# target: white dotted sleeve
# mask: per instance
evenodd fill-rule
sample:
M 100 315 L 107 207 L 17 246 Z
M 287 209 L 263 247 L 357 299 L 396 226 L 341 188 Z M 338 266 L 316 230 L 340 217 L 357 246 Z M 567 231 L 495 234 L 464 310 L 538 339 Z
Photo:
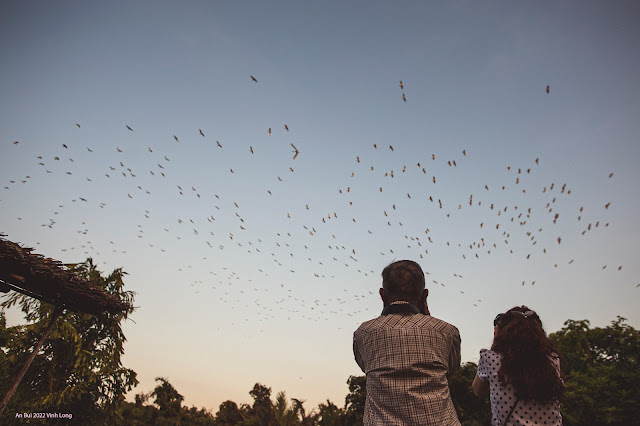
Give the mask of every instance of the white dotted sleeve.
M 478 364 L 477 374 L 480 379 L 484 380 L 488 380 L 489 374 L 488 375 L 487 356 L 487 350 L 485 349 L 481 349 L 480 352 L 480 356 Z

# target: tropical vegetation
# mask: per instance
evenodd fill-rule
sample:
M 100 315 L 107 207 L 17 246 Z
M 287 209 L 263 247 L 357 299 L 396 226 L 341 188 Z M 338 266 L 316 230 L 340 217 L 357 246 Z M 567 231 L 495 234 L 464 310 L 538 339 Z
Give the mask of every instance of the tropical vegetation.
M 54 329 L 26 374 L 0 418 L 0 424 L 66 424 L 69 419 L 53 419 L 17 418 L 16 413 L 48 412 L 53 413 L 72 413 L 74 422 L 89 425 L 239 425 L 288 426 L 297 425 L 348 426 L 361 424 L 366 396 L 366 376 L 350 376 L 346 382 L 348 391 L 343 404 L 327 400 L 310 409 L 302 398 L 290 398 L 284 390 L 273 394 L 272 388 L 257 382 L 248 393 L 254 402 L 238 404 L 230 399 L 221 403 L 216 412 L 183 405 L 184 398 L 165 377 L 157 377 L 154 390 L 136 394 L 133 402 L 127 401 L 124 396 L 137 385 L 136 373 L 122 365 L 125 337 L 120 324 L 134 311 L 96 316 L 66 311 L 58 319 Z M 640 332 L 627 324 L 625 318 L 619 317 L 606 327 L 592 327 L 588 320 L 567 320 L 562 329 L 549 335 L 561 354 L 566 388 L 562 402 L 562 414 L 565 425 L 640 425 Z M 15 293 L 3 297 L 0 315 L 0 397 L 5 394 L 52 317 L 54 310 L 49 304 Z M 477 367 L 475 363 L 466 363 L 449 378 L 451 395 L 461 423 L 466 426 L 491 424 L 491 413 L 488 398 L 477 398 L 470 389 Z M 74 272 L 131 305 L 135 294 L 124 290 L 124 272 L 119 268 L 104 278 L 89 259 L 74 267 Z M 18 307 L 25 315 L 26 325 L 7 327 L 4 309 Z

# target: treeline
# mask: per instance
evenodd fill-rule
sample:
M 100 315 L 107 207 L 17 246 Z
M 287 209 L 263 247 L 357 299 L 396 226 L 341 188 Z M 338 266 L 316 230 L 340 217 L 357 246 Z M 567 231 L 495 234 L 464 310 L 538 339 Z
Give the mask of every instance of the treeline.
M 565 425 L 640 425 L 640 332 L 627 324 L 624 318 L 619 317 L 606 328 L 591 328 L 588 320 L 576 321 L 568 319 L 560 331 L 551 334 L 550 338 L 561 353 L 566 389 L 562 402 L 562 414 Z M 157 378 L 160 383 L 150 395 L 138 394 L 135 403 L 123 403 L 118 412 L 133 424 L 168 424 L 247 425 L 284 426 L 297 425 L 348 426 L 362 424 L 366 391 L 366 376 L 351 376 L 347 381 L 349 392 L 342 407 L 328 400 L 309 410 L 304 405 L 304 400 L 287 397 L 285 391 L 278 392 L 273 399 L 271 389 L 257 382 L 249 393 L 253 399 L 253 404 L 237 404 L 231 400 L 223 402 L 216 413 L 181 406 L 182 397 L 165 379 Z M 477 368 L 476 363 L 466 363 L 449 378 L 451 395 L 461 423 L 466 426 L 491 425 L 491 410 L 488 397 L 479 399 L 473 393 L 471 387 Z M 150 396 L 155 397 L 154 403 L 159 408 L 146 404 Z
M 351 376 L 347 382 L 349 389 L 344 408 L 339 407 L 329 400 L 310 410 L 305 407 L 305 401 L 297 398 L 288 398 L 285 391 L 280 391 L 273 398 L 271 389 L 257 382 L 249 393 L 253 400 L 252 404 L 237 404 L 230 400 L 222 402 L 215 414 L 204 409 L 189 408 L 182 405 L 183 397 L 165 378 L 156 378 L 159 383 L 153 391 L 148 394 L 137 394 L 133 403 L 123 401 L 116 412 L 116 417 L 129 425 L 216 425 L 220 426 L 243 425 L 288 426 L 300 425 L 304 426 L 321 425 L 357 425 L 362 423 L 366 393 L 366 376 Z M 153 405 L 149 404 L 149 399 L 153 399 Z
M 135 371 L 124 367 L 121 362 L 125 339 L 120 324 L 126 315 L 106 315 L 101 318 L 67 311 L 57 321 L 54 330 L 27 372 L 10 402 L 0 417 L 0 424 L 68 424 L 68 419 L 54 419 L 18 418 L 17 413 L 49 413 L 72 414 L 74 422 L 85 425 L 338 425 L 361 425 L 366 395 L 366 377 L 353 375 L 347 379 L 348 391 L 344 403 L 337 404 L 329 400 L 314 407 L 305 406 L 305 400 L 289 397 L 283 390 L 273 395 L 271 388 L 257 382 L 249 392 L 254 403 L 239 405 L 231 400 L 221 403 L 216 412 L 183 406 L 184 397 L 165 378 L 157 377 L 157 386 L 151 392 L 135 395 L 135 402 L 126 402 L 124 396 L 138 384 Z M 561 355 L 566 388 L 562 403 L 564 425 L 640 425 L 640 332 L 627 324 L 624 318 L 619 317 L 608 326 L 592 328 L 588 320 L 567 320 L 561 330 L 550 335 Z M 4 312 L 0 312 L 0 397 L 4 396 L 46 327 L 53 312 L 52 306 L 15 293 L 3 297 L 2 309 L 17 306 L 24 314 L 28 325 L 7 327 Z M 477 369 L 475 363 L 467 363 L 449 378 L 450 390 L 459 418 L 463 425 L 488 425 L 492 419 L 488 398 L 477 398 L 470 388 Z M 90 258 L 74 268 L 75 272 L 111 294 L 133 303 L 133 293 L 124 291 L 123 272 L 119 269 L 104 278 L 96 269 Z

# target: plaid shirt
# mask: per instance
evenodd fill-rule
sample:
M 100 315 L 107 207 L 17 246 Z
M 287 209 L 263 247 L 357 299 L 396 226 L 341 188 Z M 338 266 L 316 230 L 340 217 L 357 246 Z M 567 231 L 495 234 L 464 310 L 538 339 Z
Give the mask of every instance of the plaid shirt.
M 460 337 L 458 329 L 454 326 L 429 315 L 417 314 L 388 314 L 363 323 L 354 333 L 353 348 L 356 361 L 367 377 L 366 386 L 367 394 L 363 421 L 365 425 L 439 425 L 460 425 L 449 391 L 447 376 L 461 366 Z

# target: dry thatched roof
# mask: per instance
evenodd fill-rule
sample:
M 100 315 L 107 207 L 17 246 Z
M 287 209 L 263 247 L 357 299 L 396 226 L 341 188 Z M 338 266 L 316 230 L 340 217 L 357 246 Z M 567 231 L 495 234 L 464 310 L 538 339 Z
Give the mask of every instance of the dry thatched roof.
M 96 315 L 106 312 L 113 313 L 120 313 L 129 310 L 130 306 L 115 296 L 107 293 L 93 284 L 64 267 L 62 263 L 56 260 L 32 253 L 33 248 L 24 248 L 17 244 L 7 240 L 0 233 L 0 280 L 5 282 L 12 289 L 46 302 L 78 312 L 83 312 Z

